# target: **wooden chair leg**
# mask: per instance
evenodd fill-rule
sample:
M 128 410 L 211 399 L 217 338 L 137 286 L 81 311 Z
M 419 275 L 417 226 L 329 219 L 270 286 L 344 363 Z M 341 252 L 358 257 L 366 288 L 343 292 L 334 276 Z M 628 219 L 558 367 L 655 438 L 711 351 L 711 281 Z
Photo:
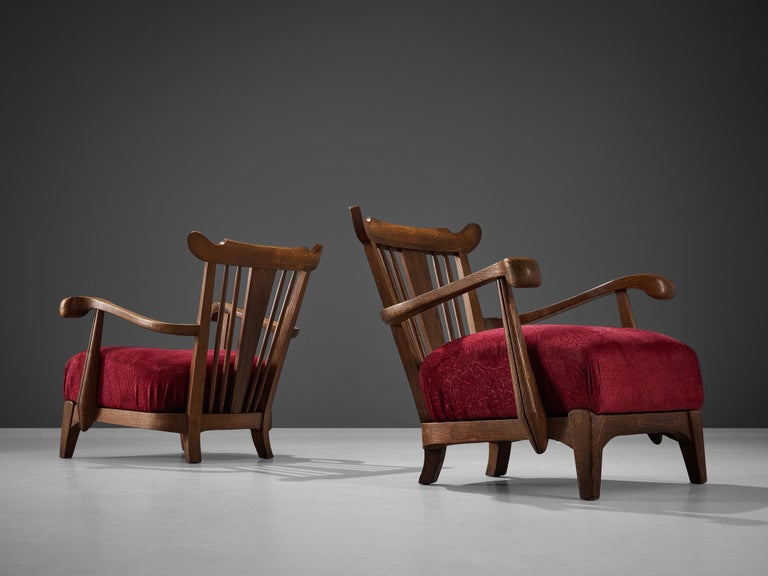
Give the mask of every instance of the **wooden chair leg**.
M 600 496 L 602 459 L 602 448 L 593 425 L 593 414 L 586 410 L 578 409 L 569 413 L 568 419 L 571 432 L 578 484 L 580 498 L 584 500 L 597 500 Z
M 424 448 L 424 462 L 421 474 L 419 480 L 419 484 L 431 484 L 437 481 L 444 461 L 446 451 L 446 447 L 439 448 Z
M 494 477 L 500 477 L 506 474 L 508 466 L 511 450 L 511 441 L 505 441 L 501 442 L 489 442 L 489 454 L 486 475 Z
M 257 429 L 251 429 L 251 434 L 254 445 L 260 458 L 269 459 L 273 457 L 273 455 L 269 435 L 269 430 L 266 428 L 259 428 Z
M 702 420 L 700 410 L 688 412 L 690 438 L 681 437 L 678 440 L 689 478 L 691 483 L 700 484 L 706 483 L 707 479 Z
M 202 458 L 201 454 L 200 435 L 200 430 L 190 431 L 188 433 L 182 434 L 182 445 L 184 452 L 186 461 L 189 463 L 200 463 Z
M 73 454 L 79 436 L 80 430 L 79 424 L 73 424 L 75 409 L 75 404 L 70 401 L 64 401 L 60 445 L 60 458 L 71 458 Z
M 251 429 L 251 437 L 258 454 L 260 458 L 269 459 L 273 457 L 269 433 L 272 427 L 272 422 L 271 411 L 267 411 L 264 415 L 261 428 Z

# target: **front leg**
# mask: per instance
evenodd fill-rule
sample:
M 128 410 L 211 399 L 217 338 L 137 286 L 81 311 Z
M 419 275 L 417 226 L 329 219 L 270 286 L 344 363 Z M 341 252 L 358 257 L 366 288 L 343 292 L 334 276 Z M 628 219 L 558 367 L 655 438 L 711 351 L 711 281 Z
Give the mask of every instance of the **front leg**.
M 61 431 L 60 450 L 60 458 L 71 458 L 73 454 L 79 435 L 81 429 L 79 424 L 76 420 L 76 405 L 71 401 L 64 401 Z
M 424 462 L 421 474 L 419 479 L 419 483 L 424 485 L 431 484 L 437 481 L 442 467 L 446 452 L 446 447 L 441 447 L 437 448 L 424 448 Z

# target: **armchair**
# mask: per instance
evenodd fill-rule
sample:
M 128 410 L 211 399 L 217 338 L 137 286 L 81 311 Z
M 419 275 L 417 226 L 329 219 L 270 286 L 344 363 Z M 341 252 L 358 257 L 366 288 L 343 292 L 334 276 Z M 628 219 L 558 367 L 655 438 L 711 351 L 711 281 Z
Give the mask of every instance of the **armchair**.
M 258 455 L 263 458 L 273 457 L 269 436 L 272 419 L 272 404 L 290 340 L 298 332 L 295 325 L 310 274 L 318 265 L 322 248 L 318 244 L 313 249 L 263 246 L 227 240 L 214 244 L 198 231 L 188 235 L 188 248 L 203 264 L 203 278 L 196 323 L 186 324 L 170 323 L 152 319 L 98 297 L 76 296 L 63 299 L 58 310 L 63 318 L 81 317 L 93 311 L 92 327 L 87 349 L 71 357 L 65 365 L 63 414 L 59 457 L 71 458 L 80 432 L 88 430 L 95 421 L 126 426 L 178 433 L 187 463 L 201 462 L 200 433 L 207 430 L 228 429 L 249 429 Z M 189 347 L 170 349 L 124 346 L 101 346 L 104 321 L 107 314 L 148 330 L 173 336 L 189 338 Z
M 362 243 L 383 305 L 380 318 L 391 328 L 421 423 L 424 462 L 419 482 L 426 485 L 437 482 L 448 446 L 463 443 L 489 443 L 487 475 L 497 477 L 507 472 L 512 441 L 527 440 L 537 453 L 544 453 L 550 438 L 573 448 L 580 498 L 591 501 L 600 497 L 602 452 L 607 441 L 619 435 L 646 434 L 658 445 L 664 435 L 678 441 L 691 483 L 707 482 L 701 415 L 703 389 L 698 359 L 691 347 L 665 335 L 637 328 L 629 297 L 630 289 L 642 292 L 655 299 L 669 299 L 675 294 L 672 282 L 654 274 L 637 274 L 614 279 L 570 298 L 533 311 L 518 313 L 514 296 L 515 290 L 540 286 L 541 276 L 537 262 L 529 258 L 507 258 L 472 273 L 467 255 L 480 243 L 481 228 L 471 223 L 456 233 L 444 228 L 418 228 L 363 217 L 360 207 L 349 208 L 357 238 Z M 542 323 L 563 312 L 607 295 L 616 297 L 620 327 Z M 483 317 L 476 289 L 489 284 L 497 284 L 501 319 Z

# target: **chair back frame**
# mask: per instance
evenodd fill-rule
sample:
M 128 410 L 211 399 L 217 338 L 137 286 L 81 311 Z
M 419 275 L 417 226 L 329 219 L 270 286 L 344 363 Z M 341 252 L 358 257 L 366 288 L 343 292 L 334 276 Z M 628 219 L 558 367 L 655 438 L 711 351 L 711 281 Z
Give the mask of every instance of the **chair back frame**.
M 320 256 L 320 247 L 312 249 L 258 246 L 227 240 L 217 244 L 212 243 L 201 234 L 192 232 L 188 239 L 189 250 L 204 263 L 203 282 L 197 321 L 201 328 L 195 342 L 188 403 L 188 415 L 199 414 L 269 412 L 278 380 L 304 295 L 310 271 L 316 267 Z M 206 390 L 206 356 L 213 351 L 213 365 Z M 226 361 L 234 355 L 234 363 Z
M 469 224 L 456 233 L 444 228 L 420 228 L 388 223 L 372 218 L 364 218 L 358 206 L 350 208 L 356 235 L 363 245 L 384 309 L 462 278 L 472 273 L 467 255 L 478 245 L 481 238 L 481 228 L 476 224 Z M 431 421 L 419 383 L 418 374 L 422 362 L 430 352 L 451 340 L 486 329 L 486 320 L 482 314 L 478 297 L 475 291 L 470 291 L 435 308 L 431 308 L 391 328 L 406 373 L 421 422 Z

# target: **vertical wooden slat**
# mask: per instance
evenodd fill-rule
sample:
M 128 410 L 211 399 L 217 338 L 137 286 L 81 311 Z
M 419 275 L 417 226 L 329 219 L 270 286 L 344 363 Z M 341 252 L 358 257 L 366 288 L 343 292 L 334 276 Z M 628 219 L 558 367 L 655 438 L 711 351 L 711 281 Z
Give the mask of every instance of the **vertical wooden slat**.
M 479 298 L 474 290 L 464 294 L 463 298 L 469 333 L 475 333 L 485 329 L 485 324 L 480 305 Z M 467 255 L 462 253 L 456 257 L 457 271 L 460 279 L 471 273 L 471 269 Z
M 415 296 L 434 289 L 426 258 L 424 253 L 410 250 L 404 250 L 399 253 L 405 273 L 407 282 L 411 290 L 411 294 Z M 427 310 L 418 316 L 420 324 L 428 350 L 431 351 L 445 344 L 445 338 L 438 311 L 433 308 Z
M 297 277 L 295 273 L 291 272 L 287 290 L 284 297 L 281 299 L 279 307 L 279 313 L 276 319 L 273 316 L 272 320 L 276 325 L 274 331 L 275 337 L 271 339 L 271 344 L 269 348 L 262 357 L 264 360 L 265 364 L 270 364 L 272 357 L 272 353 L 274 349 L 274 344 L 279 333 L 283 328 L 287 306 L 290 300 L 291 295 L 294 291 Z M 278 304 L 278 299 L 276 297 L 275 304 Z M 286 275 L 284 271 L 282 275 Z
M 259 394 L 255 402 L 254 409 L 258 411 L 267 413 L 273 401 L 278 380 L 280 375 L 291 338 L 291 333 L 294 327 L 306 289 L 309 273 L 305 271 L 294 271 L 295 276 L 291 279 L 290 294 L 286 295 L 280 317 L 280 329 L 276 332 L 270 355 L 270 367 L 264 384 L 259 390 Z
M 283 332 L 293 329 L 286 327 L 286 314 L 292 300 L 298 278 L 297 272 L 290 272 L 288 286 L 283 296 L 284 281 L 287 273 L 282 271 L 278 288 L 275 292 L 275 297 L 273 301 L 272 313 L 270 315 L 270 324 L 274 323 L 273 333 L 268 347 L 262 349 L 259 355 L 259 364 L 264 367 L 259 373 L 248 399 L 247 405 L 251 411 L 261 403 L 261 399 L 266 392 L 268 385 L 274 377 L 274 368 L 280 360 L 274 358 L 275 351 L 283 337 Z M 274 312 L 279 306 L 279 311 L 276 318 Z
M 374 278 L 382 300 L 385 306 L 393 304 L 399 301 L 398 296 L 395 291 L 391 270 L 387 261 L 386 249 L 374 244 L 369 244 L 365 246 L 366 256 L 372 269 L 377 271 Z
M 386 291 L 392 295 L 393 303 L 406 300 L 437 287 L 453 282 L 471 272 L 468 261 L 463 254 L 426 252 L 377 246 L 380 264 L 388 280 Z M 422 359 L 432 350 L 442 345 L 447 341 L 484 329 L 479 303 L 475 293 L 471 292 L 459 298 L 454 299 L 413 318 L 406 321 L 403 326 L 417 356 Z M 452 263 L 453 258 L 456 262 L 455 267 Z
M 454 297 L 451 301 L 453 306 L 459 333 L 462 337 L 467 335 L 467 330 L 465 325 L 467 324 L 465 317 L 461 310 L 458 299 Z M 447 254 L 443 254 L 448 282 L 451 283 L 458 279 L 457 278 L 452 266 L 450 258 Z
M 389 276 L 392 281 L 397 301 L 402 301 L 411 297 L 403 277 L 400 266 L 393 250 L 386 250 L 382 253 L 386 255 L 385 262 Z
M 243 308 L 244 312 L 241 327 L 231 405 L 231 412 L 236 413 L 242 412 L 248 383 L 251 377 L 253 362 L 259 339 L 275 276 L 275 270 L 264 270 L 251 268 L 249 272 Z
M 281 270 L 279 277 L 269 308 L 269 314 L 260 341 L 260 345 L 254 359 L 258 361 L 254 368 L 248 383 L 247 393 L 245 397 L 244 410 L 250 411 L 252 405 L 255 397 L 262 382 L 266 371 L 266 357 L 274 339 L 274 333 L 279 329 L 279 325 L 275 325 L 275 316 L 279 307 L 279 303 L 284 287 L 286 272 Z
M 389 278 L 392 290 L 395 297 L 395 301 L 400 302 L 410 298 L 412 294 L 409 294 L 398 263 L 392 250 L 382 248 L 380 250 L 386 273 Z M 411 342 L 415 352 L 420 359 L 426 357 L 427 350 L 417 323 L 417 318 L 413 318 L 406 321 L 405 326 L 407 334 Z
M 213 346 L 213 351 L 214 349 L 210 380 L 210 388 L 208 402 L 206 409 L 207 412 L 214 412 L 216 401 L 216 396 L 218 381 L 218 368 L 221 345 L 222 329 L 227 323 L 226 302 L 226 298 L 229 270 L 228 266 L 223 266 L 221 294 L 219 302 L 218 318 L 216 324 L 216 331 Z
M 234 329 L 236 322 L 236 312 L 239 305 L 239 293 L 241 280 L 242 268 L 237 266 L 232 288 L 231 307 L 231 311 L 227 318 L 226 330 L 225 334 L 222 383 L 221 393 L 219 399 L 219 412 L 224 412 L 228 397 L 231 398 L 232 390 L 232 386 L 230 382 L 230 362 L 232 347 L 234 336 Z
M 445 330 L 447 331 L 449 340 L 452 340 L 456 338 L 456 332 L 454 328 L 454 323 L 451 310 L 447 301 L 440 305 L 442 311 Z M 444 274 L 443 276 L 441 265 L 437 255 L 433 253 L 430 254 L 437 287 L 441 287 L 445 285 Z

